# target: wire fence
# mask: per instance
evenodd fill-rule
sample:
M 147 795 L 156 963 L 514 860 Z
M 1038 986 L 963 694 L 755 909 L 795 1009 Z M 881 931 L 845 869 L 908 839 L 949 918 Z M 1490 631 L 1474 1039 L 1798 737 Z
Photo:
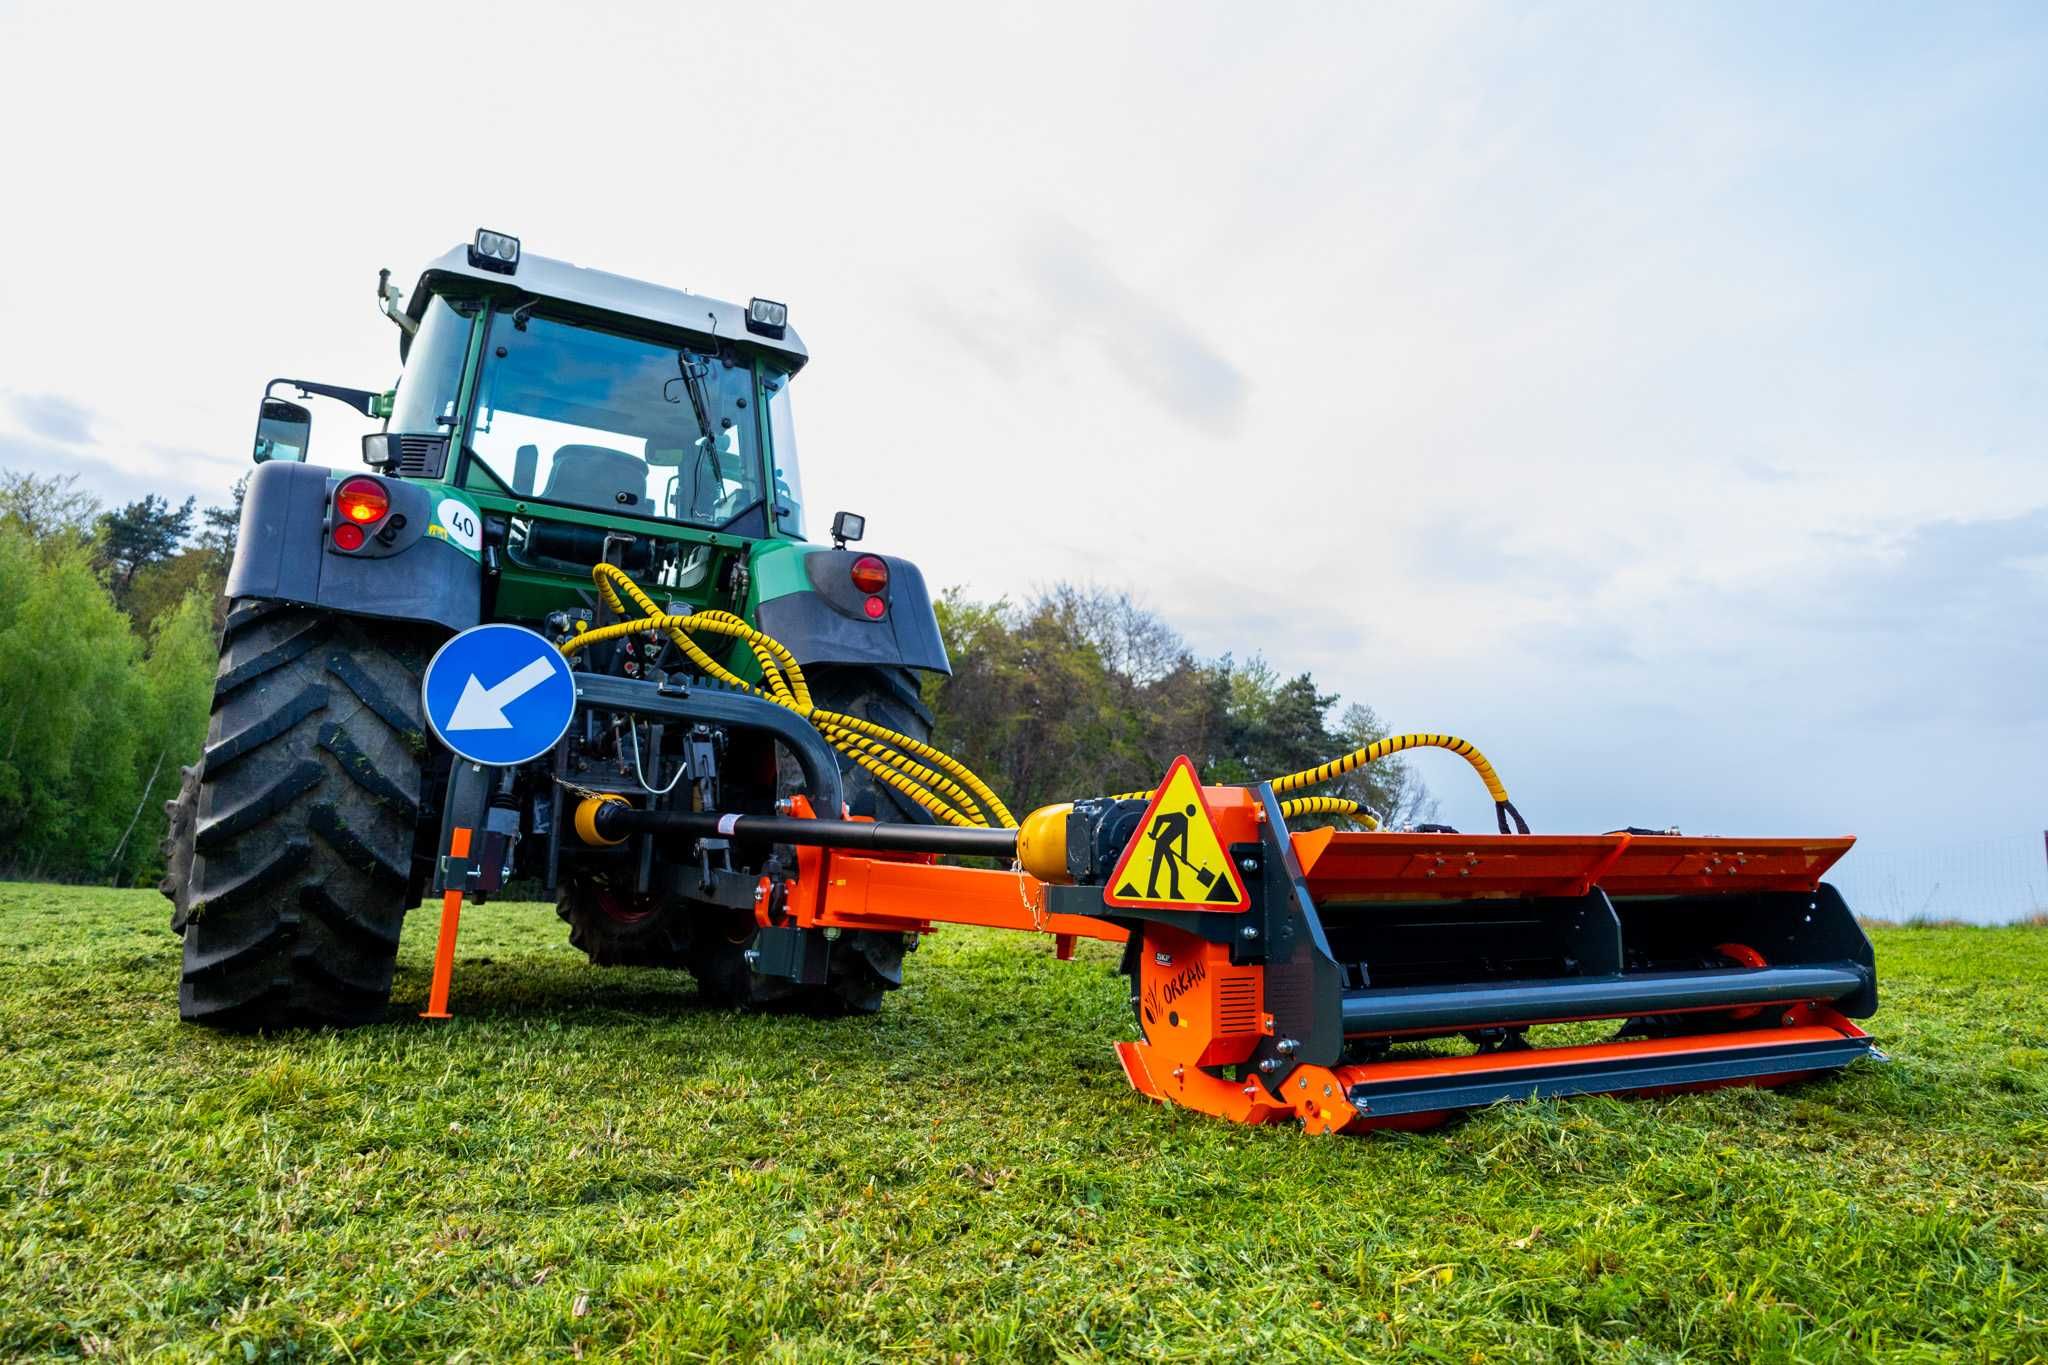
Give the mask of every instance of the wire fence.
M 1841 890 L 1853 912 L 1864 918 L 1889 921 L 1948 920 L 1984 924 L 2008 923 L 2048 915 L 2048 834 L 2018 834 L 1958 844 L 1922 847 L 1899 847 L 1875 840 L 1861 841 L 1826 878 Z

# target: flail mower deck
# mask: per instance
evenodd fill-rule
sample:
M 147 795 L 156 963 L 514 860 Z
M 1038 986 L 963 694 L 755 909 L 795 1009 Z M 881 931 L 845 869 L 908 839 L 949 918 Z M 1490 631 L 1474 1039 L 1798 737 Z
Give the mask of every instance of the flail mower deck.
M 1841 1068 L 1875 1048 L 1852 1020 L 1876 1008 L 1873 951 L 1839 894 L 1819 879 L 1854 841 L 1706 838 L 1620 833 L 1581 836 L 1289 831 L 1271 786 L 1201 788 L 1184 757 L 1149 800 L 1104 798 L 1036 811 L 1015 831 L 814 819 L 801 800 L 788 818 L 637 810 L 618 797 L 585 799 L 575 826 L 594 845 L 642 835 L 796 845 L 795 876 L 749 882 L 765 964 L 803 979 L 811 930 L 925 932 L 944 922 L 1053 933 L 1065 957 L 1075 937 L 1121 942 L 1141 1037 L 1116 1045 L 1127 1078 L 1145 1096 L 1246 1123 L 1299 1119 L 1309 1132 L 1429 1127 L 1458 1111 L 1504 1100 L 1596 1093 L 1666 1093 L 1743 1083 L 1773 1086 Z M 1532 1046 L 1534 1026 L 1624 1020 L 1602 1040 Z M 944 852 L 1019 859 L 1012 871 L 937 865 Z M 1456 1053 L 1407 1045 L 1459 1039 Z

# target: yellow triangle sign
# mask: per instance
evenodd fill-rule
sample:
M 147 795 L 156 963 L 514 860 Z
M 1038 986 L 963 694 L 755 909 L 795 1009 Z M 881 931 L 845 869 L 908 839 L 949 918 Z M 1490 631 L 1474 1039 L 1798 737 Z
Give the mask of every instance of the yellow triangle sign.
M 1177 757 L 1155 791 L 1134 836 L 1121 857 L 1103 898 L 1106 905 L 1133 908 L 1231 911 L 1249 908 L 1249 896 L 1234 864 L 1223 847 L 1191 761 L 1184 755 Z

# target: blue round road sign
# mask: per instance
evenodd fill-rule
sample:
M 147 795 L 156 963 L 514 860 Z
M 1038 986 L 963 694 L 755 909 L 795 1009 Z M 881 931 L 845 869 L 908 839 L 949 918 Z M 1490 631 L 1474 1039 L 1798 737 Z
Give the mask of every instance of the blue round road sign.
M 515 766 L 548 753 L 567 730 L 575 710 L 575 685 L 567 660 L 547 638 L 521 626 L 488 623 L 461 632 L 444 644 L 431 660 L 421 681 L 424 710 L 435 735 L 458 756 L 486 766 Z

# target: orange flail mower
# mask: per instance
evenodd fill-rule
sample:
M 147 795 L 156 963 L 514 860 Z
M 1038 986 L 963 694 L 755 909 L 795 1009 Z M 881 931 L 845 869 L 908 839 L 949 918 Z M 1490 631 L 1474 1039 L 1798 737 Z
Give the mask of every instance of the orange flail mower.
M 1838 893 L 1819 879 L 1854 841 L 1702 838 L 1625 832 L 1574 836 L 1288 830 L 1272 786 L 1202 788 L 1184 757 L 1149 798 L 1085 800 L 1032 813 L 1017 831 L 817 819 L 800 797 L 785 816 L 757 817 L 637 809 L 619 797 L 586 800 L 575 823 L 594 840 L 723 838 L 737 846 L 794 845 L 794 874 L 753 881 L 756 967 L 804 980 L 825 970 L 816 944 L 848 931 L 920 934 L 945 923 L 1054 934 L 1064 948 L 1083 936 L 1121 944 L 1139 1037 L 1115 1045 L 1129 1082 L 1146 1097 L 1244 1123 L 1298 1120 L 1310 1133 L 1430 1127 L 1456 1111 L 1508 1100 L 1593 1093 L 1667 1093 L 1735 1084 L 1776 1085 L 1839 1069 L 1875 1048 L 1854 1022 L 1876 1008 L 1873 951 Z M 1618 1020 L 1599 1037 L 1539 1046 L 1535 1028 Z M 1009 871 L 938 865 L 945 852 L 1017 859 Z

